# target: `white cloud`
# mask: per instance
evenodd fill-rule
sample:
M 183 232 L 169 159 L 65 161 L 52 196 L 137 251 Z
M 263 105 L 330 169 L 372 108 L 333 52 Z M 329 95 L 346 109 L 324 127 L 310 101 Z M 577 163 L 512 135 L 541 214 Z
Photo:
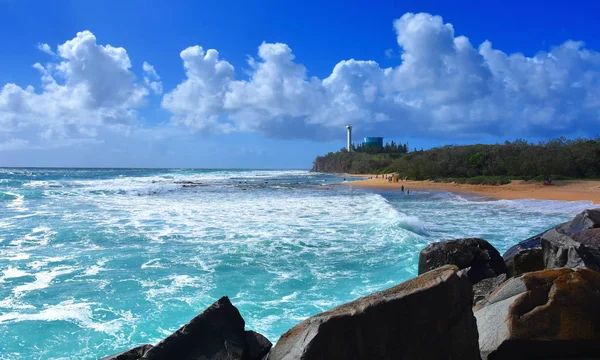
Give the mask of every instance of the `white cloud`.
M 51 49 L 51 48 L 48 44 L 44 43 L 41 43 L 37 45 L 39 50 L 48 54 L 52 56 L 56 56 L 56 52 L 55 54 Z
M 125 48 L 97 44 L 95 35 L 88 31 L 78 32 L 76 37 L 58 46 L 56 55 L 59 61 L 44 65 L 37 63 L 32 66 L 41 73 L 41 88 L 37 91 L 32 85 L 23 88 L 15 84 L 5 84 L 0 90 L 0 140 L 9 136 L 18 136 L 28 140 L 32 147 L 41 142 L 71 144 L 75 141 L 80 143 L 97 136 L 98 127 L 119 129 L 136 121 L 137 117 L 135 109 L 145 104 L 145 99 L 149 89 L 136 82 L 135 75 L 130 71 L 131 63 Z M 47 44 L 42 44 L 38 47 L 46 53 L 54 54 Z
M 387 52 L 398 64 L 385 69 L 373 60 L 350 59 L 338 61 L 326 77 L 318 78 L 297 61 L 291 48 L 285 43 L 261 43 L 256 56 L 248 59 L 248 73 L 238 71 L 214 49 L 191 46 L 180 52 L 186 77 L 176 86 L 162 96 L 161 106 L 170 113 L 170 122 L 156 126 L 147 126 L 136 111 L 146 104 L 149 93 L 163 93 L 163 80 L 151 64 L 144 61 L 137 79 L 125 48 L 98 44 L 95 35 L 86 30 L 53 49 L 47 44 L 39 44 L 37 48 L 53 57 L 49 63 L 38 63 L 31 65 L 40 74 L 41 86 L 0 84 L 0 151 L 9 151 L 98 145 L 104 148 L 123 142 L 145 141 L 162 144 L 192 131 L 204 133 L 255 132 L 274 138 L 330 138 L 350 122 L 357 130 L 383 136 L 419 136 L 449 138 L 495 135 L 500 137 L 533 136 L 540 137 L 577 134 L 597 135 L 596 130 L 600 122 L 600 53 L 586 48 L 582 42 L 569 41 L 531 56 L 516 53 L 508 54 L 492 47 L 490 40 L 474 46 L 465 36 L 455 34 L 454 28 L 437 15 L 408 13 L 393 22 L 398 47 Z
M 144 81 L 147 86 L 156 94 L 162 94 L 163 90 L 162 82 L 161 82 L 159 77 L 153 66 L 146 62 L 144 62 L 143 65 L 144 77 Z
M 234 67 L 226 61 L 219 59 L 219 53 L 213 49 L 206 51 L 200 46 L 193 46 L 181 51 L 180 56 L 184 63 L 187 79 L 181 83 L 171 92 L 164 95 L 162 106 L 173 113 L 173 123 L 182 124 L 199 131 L 210 131 L 227 132 L 233 128 L 226 119 L 219 118 L 224 108 L 225 94 L 234 77 Z
M 272 137 L 309 137 L 326 136 L 347 123 L 387 136 L 404 135 L 418 135 L 444 137 L 475 137 L 483 135 L 510 136 L 551 136 L 590 132 L 600 121 L 600 53 L 585 48 L 583 43 L 570 41 L 530 57 L 519 54 L 506 54 L 493 48 L 488 40 L 475 48 L 466 36 L 456 36 L 453 26 L 437 15 L 408 13 L 393 22 L 402 61 L 396 67 L 382 68 L 374 61 L 342 60 L 333 69 L 332 73 L 324 79 L 309 78 L 305 66 L 297 63 L 290 47 L 281 43 L 260 45 L 257 58 L 249 58 L 250 73 L 248 80 L 236 80 L 233 66 L 224 60 L 219 60 L 217 50 L 205 51 L 198 46 L 188 48 L 181 53 L 187 77 L 175 90 L 164 95 L 163 107 L 173 113 L 172 121 L 204 132 L 257 131 Z

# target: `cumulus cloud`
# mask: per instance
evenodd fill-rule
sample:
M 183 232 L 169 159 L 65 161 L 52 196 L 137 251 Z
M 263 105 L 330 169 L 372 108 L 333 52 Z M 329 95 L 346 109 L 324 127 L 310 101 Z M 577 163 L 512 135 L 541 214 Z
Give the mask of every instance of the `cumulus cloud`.
M 163 90 L 162 83 L 158 75 L 153 66 L 146 62 L 144 62 L 143 65 L 144 77 L 144 81 L 147 86 L 156 94 L 162 94 Z
M 600 122 L 600 53 L 587 49 L 582 42 L 568 41 L 531 57 L 520 54 L 508 54 L 493 48 L 489 40 L 475 47 L 467 37 L 455 34 L 453 26 L 437 15 L 408 13 L 393 22 L 400 58 L 397 66 L 382 69 L 377 62 L 351 59 L 339 61 L 327 78 L 308 77 L 306 67 L 296 62 L 290 46 L 280 43 L 262 43 L 258 49 L 258 56 L 249 59 L 250 72 L 248 79 L 236 79 L 233 66 L 220 58 L 217 50 L 193 46 L 181 52 L 187 78 L 164 97 L 162 106 L 173 114 L 172 121 L 205 132 L 256 131 L 272 137 L 307 137 L 326 136 L 346 124 L 387 136 L 408 135 L 444 137 L 475 137 L 485 135 L 508 136 L 549 136 L 587 133 Z
M 131 64 L 125 48 L 97 44 L 96 37 L 89 31 L 78 32 L 76 37 L 58 46 L 56 55 L 60 61 L 44 65 L 37 63 L 32 66 L 39 71 L 41 78 L 41 88 L 37 90 L 31 85 L 23 88 L 15 84 L 5 84 L 0 90 L 0 136 L 19 136 L 29 139 L 35 137 L 39 140 L 62 142 L 68 145 L 72 143 L 64 140 L 95 138 L 98 127 L 121 129 L 136 120 L 136 108 L 144 104 L 148 89 L 137 82 L 134 73 L 130 72 Z M 47 44 L 40 44 L 39 49 L 50 54 L 55 54 Z
M 180 56 L 183 61 L 187 79 L 181 83 L 171 92 L 164 95 L 162 106 L 173 113 L 173 123 L 182 124 L 196 130 L 210 132 L 229 132 L 233 128 L 226 117 L 222 117 L 224 106 L 225 95 L 234 77 L 234 67 L 226 61 L 220 60 L 218 51 L 210 48 L 207 52 L 200 46 L 193 46 L 181 51 Z
M 282 43 L 262 43 L 243 69 L 236 69 L 216 50 L 192 45 L 179 53 L 186 74 L 181 82 L 162 96 L 161 107 L 170 113 L 170 121 L 157 127 L 145 124 L 136 111 L 147 103 L 148 94 L 163 94 L 163 81 L 151 63 L 143 62 L 137 79 L 126 49 L 99 44 L 93 33 L 84 31 L 54 48 L 44 43 L 38 44 L 39 50 L 52 56 L 50 62 L 32 64 L 40 77 L 40 85 L 0 84 L 0 151 L 117 143 L 113 135 L 139 137 L 158 142 L 181 136 L 189 131 L 203 133 L 256 132 L 268 137 L 320 139 L 338 137 L 346 124 L 352 124 L 357 131 L 382 136 L 421 136 L 453 139 L 485 136 L 514 137 L 518 136 L 597 135 L 596 129 L 600 122 L 600 53 L 587 48 L 583 42 L 569 41 L 528 56 L 518 53 L 509 54 L 494 48 L 490 40 L 474 46 L 466 36 L 455 33 L 453 26 L 437 15 L 408 13 L 392 22 L 398 46 L 386 52 L 396 64 L 386 69 L 373 60 L 347 59 L 334 64 L 330 73 L 322 78 L 310 76 L 310 71 L 297 60 L 289 45 Z

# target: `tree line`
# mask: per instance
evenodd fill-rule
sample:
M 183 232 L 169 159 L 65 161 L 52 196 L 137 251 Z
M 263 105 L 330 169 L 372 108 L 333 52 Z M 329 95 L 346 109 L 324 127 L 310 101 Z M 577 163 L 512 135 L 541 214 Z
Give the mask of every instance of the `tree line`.
M 454 178 L 463 178 L 500 176 L 512 178 L 537 179 L 552 176 L 556 179 L 560 177 L 577 178 L 600 178 L 600 138 L 593 139 L 583 138 L 569 140 L 563 137 L 557 139 L 534 143 L 520 139 L 512 142 L 508 141 L 502 144 L 450 145 L 430 149 L 408 152 L 376 153 L 339 151 L 316 157 L 312 171 L 338 173 L 368 174 L 383 173 L 396 173 L 400 176 L 416 180 Z
M 403 154 L 408 153 L 408 144 L 397 144 L 393 141 L 391 141 L 382 146 L 371 144 L 359 143 L 358 145 L 352 144 L 351 147 L 354 152 L 372 154 L 383 154 L 381 153 L 390 154 Z M 341 151 L 348 151 L 344 147 Z

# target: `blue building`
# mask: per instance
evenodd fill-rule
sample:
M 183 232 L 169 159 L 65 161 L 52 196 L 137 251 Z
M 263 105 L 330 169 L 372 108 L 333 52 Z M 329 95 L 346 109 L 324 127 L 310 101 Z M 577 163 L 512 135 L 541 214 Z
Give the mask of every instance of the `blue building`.
M 365 137 L 364 140 L 363 144 L 364 146 L 373 147 L 383 147 L 383 137 Z

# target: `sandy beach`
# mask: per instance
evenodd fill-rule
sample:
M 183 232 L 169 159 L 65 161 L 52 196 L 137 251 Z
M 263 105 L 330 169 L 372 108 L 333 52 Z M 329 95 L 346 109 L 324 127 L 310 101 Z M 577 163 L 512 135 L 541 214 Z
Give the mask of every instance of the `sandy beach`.
M 357 188 L 371 188 L 391 190 L 399 190 L 403 184 L 405 189 L 414 190 L 434 190 L 447 191 L 457 193 L 467 193 L 499 199 L 527 199 L 550 200 L 577 201 L 591 201 L 595 204 L 600 204 L 600 181 L 554 181 L 552 185 L 546 186 L 540 181 L 527 181 L 517 180 L 505 185 L 476 185 L 449 183 L 438 183 L 430 181 L 401 181 L 397 183 L 391 183 L 386 179 L 382 179 L 380 174 L 378 179 L 374 178 L 352 182 L 350 185 Z

